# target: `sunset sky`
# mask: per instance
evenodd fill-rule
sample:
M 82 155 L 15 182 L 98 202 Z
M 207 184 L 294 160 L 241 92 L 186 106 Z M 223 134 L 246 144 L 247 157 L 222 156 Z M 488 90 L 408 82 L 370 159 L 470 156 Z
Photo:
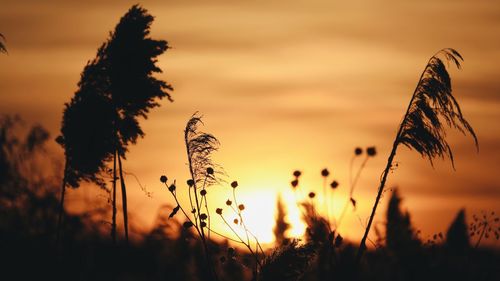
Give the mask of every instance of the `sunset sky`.
M 398 187 L 416 228 L 421 229 L 423 239 L 437 232 L 444 232 L 459 209 L 465 206 L 469 216 L 482 210 L 500 212 L 500 4 L 495 1 L 336 1 L 332 0 L 234 1 L 162 1 L 140 1 L 155 18 L 152 28 L 152 38 L 167 40 L 172 48 L 159 58 L 159 66 L 165 71 L 157 77 L 173 84 L 173 104 L 165 100 L 141 124 L 146 134 L 130 151 L 124 164 L 125 170 L 136 175 L 153 198 L 146 196 L 133 177 L 128 177 L 129 209 L 137 224 L 145 228 L 151 227 L 161 204 L 175 204 L 169 193 L 158 179 L 163 174 L 184 183 L 188 176 L 183 130 L 188 119 L 196 111 L 204 116 L 204 131 L 214 134 L 222 144 L 214 159 L 225 169 L 227 182 L 238 180 L 239 200 L 245 204 L 250 228 L 265 242 L 271 242 L 276 198 L 280 193 L 287 200 L 290 219 L 295 224 L 291 234 L 298 235 L 303 231 L 290 185 L 293 170 L 302 170 L 301 188 L 306 192 L 322 190 L 321 169 L 328 168 L 340 185 L 333 195 L 333 209 L 338 212 L 346 201 L 349 166 L 355 147 L 377 146 L 378 155 L 368 162 L 355 193 L 359 206 L 354 214 L 349 212 L 340 232 L 352 239 L 359 239 L 376 195 L 376 189 L 398 127 L 419 77 L 429 57 L 442 48 L 451 47 L 459 51 L 465 59 L 462 70 L 450 69 L 454 92 L 465 116 L 477 133 L 481 150 L 477 153 L 472 139 L 450 131 L 449 140 L 454 152 L 456 172 L 449 162 L 437 162 L 434 169 L 420 155 L 401 146 L 396 157 L 398 167 L 389 177 L 387 189 Z M 123 15 L 136 1 L 4 1 L 0 5 L 0 31 L 6 38 L 7 55 L 0 55 L 0 113 L 19 114 L 28 122 L 37 122 L 48 128 L 54 137 L 58 134 L 64 105 L 74 94 L 82 69 Z M 223 206 L 231 191 L 228 183 L 208 190 L 213 208 Z M 84 190 L 69 193 L 69 205 L 81 204 Z M 388 194 L 383 199 L 376 221 L 383 222 Z M 95 187 L 87 187 L 93 197 L 100 201 Z M 54 153 L 62 156 L 63 150 L 53 144 Z

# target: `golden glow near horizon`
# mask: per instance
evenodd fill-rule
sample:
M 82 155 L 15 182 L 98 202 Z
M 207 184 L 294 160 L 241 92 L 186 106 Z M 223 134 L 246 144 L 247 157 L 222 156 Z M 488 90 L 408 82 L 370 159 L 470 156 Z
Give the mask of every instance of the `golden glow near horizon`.
M 298 236 L 305 230 L 289 183 L 296 168 L 304 172 L 300 184 L 304 192 L 314 191 L 318 196 L 317 201 L 321 206 L 322 186 L 321 169 L 328 168 L 341 185 L 333 194 L 333 217 L 342 207 L 348 195 L 349 165 L 355 147 L 377 146 L 378 155 L 367 163 L 355 192 L 358 208 L 347 215 L 340 231 L 345 237 L 356 240 L 360 237 L 374 199 L 378 182 L 397 128 L 419 76 L 429 57 L 443 47 L 454 47 L 466 58 L 461 71 L 451 70 L 454 93 L 465 115 L 478 135 L 481 151 L 477 154 L 471 140 L 455 133 L 449 135 L 456 161 L 456 171 L 447 163 L 437 163 L 435 170 L 417 154 L 401 146 L 397 155 L 398 168 L 389 177 L 388 190 L 398 187 L 416 228 L 421 229 L 424 236 L 444 231 L 460 208 L 466 207 L 469 215 L 483 209 L 499 212 L 500 186 L 499 170 L 500 116 L 500 36 L 500 5 L 492 1 L 338 1 L 323 0 L 303 1 L 219 1 L 207 3 L 189 3 L 185 1 L 144 1 L 140 3 L 156 17 L 152 27 L 152 37 L 167 40 L 172 47 L 158 61 L 164 73 L 158 76 L 174 86 L 174 103 L 163 102 L 141 124 L 146 134 L 130 151 L 124 164 L 125 170 L 136 175 L 152 197 L 147 197 L 133 177 L 127 177 L 131 217 L 145 230 L 150 228 L 161 205 L 174 203 L 169 193 L 158 180 L 162 173 L 183 183 L 188 177 L 182 133 L 186 122 L 196 110 L 204 115 L 204 131 L 214 134 L 221 142 L 221 147 L 214 157 L 227 173 L 227 181 L 239 180 L 238 197 L 247 207 L 248 225 L 263 242 L 271 242 L 277 195 L 281 193 L 287 203 L 293 236 Z M 82 3 L 28 0 L 24 1 L 5 1 L 0 12 L 0 32 L 5 36 L 9 54 L 0 56 L 0 113 L 20 113 L 28 121 L 40 122 L 57 136 L 64 103 L 71 99 L 82 69 L 121 17 L 135 1 L 94 1 Z M 231 190 L 226 186 L 214 186 L 210 192 L 214 207 L 223 205 Z M 70 190 L 68 205 L 81 205 L 82 190 Z M 377 213 L 375 225 L 384 222 L 387 193 Z M 95 195 L 97 188 L 91 188 L 93 199 L 106 200 Z M 62 156 L 62 150 L 54 145 L 54 152 Z

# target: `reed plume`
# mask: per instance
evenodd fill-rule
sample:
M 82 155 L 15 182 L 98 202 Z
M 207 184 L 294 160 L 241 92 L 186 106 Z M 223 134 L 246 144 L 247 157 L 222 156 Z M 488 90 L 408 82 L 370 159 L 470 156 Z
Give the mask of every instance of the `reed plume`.
M 185 142 L 189 164 L 190 172 L 195 188 L 200 184 L 204 185 L 206 187 L 216 184 L 218 181 L 216 174 L 221 172 L 217 171 L 213 174 L 207 174 L 207 169 L 215 167 L 221 168 L 212 161 L 211 157 L 212 153 L 218 150 L 219 142 L 213 135 L 198 130 L 200 124 L 203 125 L 202 117 L 198 113 L 194 113 L 186 125 L 185 132 Z
M 363 237 L 356 258 L 356 263 L 359 263 L 366 247 L 365 243 L 380 199 L 399 144 L 402 144 L 419 153 L 433 165 L 433 159 L 439 157 L 443 159 L 449 158 L 454 169 L 454 162 L 452 150 L 446 139 L 446 133 L 445 126 L 456 129 L 465 135 L 469 134 L 473 137 L 477 150 L 478 146 L 477 137 L 472 127 L 463 116 L 459 105 L 452 93 L 451 80 L 442 57 L 449 64 L 450 62 L 460 69 L 463 58 L 456 50 L 449 48 L 441 50 L 430 58 L 420 78 L 395 138 L 392 149 L 388 159 L 386 167 L 382 174 L 380 184 L 375 202 Z

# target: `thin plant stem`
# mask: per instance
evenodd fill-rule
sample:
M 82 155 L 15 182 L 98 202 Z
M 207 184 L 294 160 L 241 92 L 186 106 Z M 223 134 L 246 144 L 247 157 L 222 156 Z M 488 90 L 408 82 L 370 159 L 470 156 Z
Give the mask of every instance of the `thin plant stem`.
M 233 195 L 233 198 L 237 208 L 237 210 L 236 211 L 233 207 L 233 210 L 235 210 L 240 219 L 240 224 L 244 227 L 247 240 L 247 243 L 250 244 L 250 240 L 249 237 L 248 232 L 245 225 L 244 224 L 243 219 L 241 214 L 241 210 L 239 209 L 239 205 L 238 205 L 235 193 L 235 189 L 234 187 L 232 191 Z
M 404 127 L 412 105 L 416 95 L 420 83 L 418 83 L 415 89 L 411 99 L 409 103 L 405 114 L 402 122 L 400 125 L 394 141 L 392 149 L 388 159 L 387 164 L 382 174 L 381 180 L 376 197 L 368 223 L 363 236 L 356 256 L 355 263 L 358 267 L 366 247 L 366 240 L 368 236 L 380 199 L 382 195 L 389 172 L 392 167 L 392 163 L 394 158 L 396 154 L 397 149 L 400 142 L 400 136 L 402 132 Z M 418 81 L 421 81 L 425 73 L 425 69 L 421 75 Z
M 111 234 L 113 243 L 116 244 L 117 241 L 116 236 L 116 211 L 117 213 L 116 206 L 116 181 L 117 177 L 116 164 L 116 150 L 113 156 L 113 170 L 112 191 L 112 219 Z
M 256 262 L 256 266 L 262 267 L 261 266 L 261 264 L 256 253 L 252 250 L 250 243 L 245 243 L 244 241 L 238 233 L 227 221 L 221 214 L 220 216 L 224 222 L 230 229 L 241 241 L 248 249 L 250 252 L 255 258 Z M 257 267 L 255 270 L 255 275 L 257 271 Z M 248 233 L 246 231 L 246 233 L 248 237 Z
M 477 242 L 476 243 L 475 247 L 476 249 L 478 248 L 483 237 L 485 233 L 487 227 L 487 223 L 485 222 L 483 222 L 483 228 L 481 233 L 479 237 Z
M 174 198 L 174 199 L 179 207 L 179 208 L 188 220 L 193 226 L 195 225 L 188 214 L 187 214 L 182 206 L 178 200 L 177 196 L 176 195 L 176 191 L 173 191 L 171 192 Z M 195 227 L 195 228 L 201 238 L 201 234 L 198 227 Z
M 198 219 L 200 223 L 199 230 L 200 237 L 205 251 L 207 261 L 211 272 L 214 279 L 218 281 L 218 277 L 214 267 L 211 259 L 209 250 L 206 239 L 205 238 L 204 231 L 200 214 L 200 207 L 198 198 L 197 194 L 196 181 L 195 175 L 192 164 L 192 159 L 191 155 L 189 151 L 189 147 L 187 131 L 186 130 L 185 137 L 185 142 L 189 164 L 189 168 L 191 176 L 191 178 L 193 181 L 193 187 L 195 198 L 196 207 L 196 211 L 198 214 Z
M 123 174 L 122 164 L 121 157 L 119 154 L 118 157 L 119 171 L 121 187 L 122 199 L 122 207 L 124 223 L 125 239 L 128 244 L 129 239 L 128 226 L 128 219 L 127 200 L 127 196 L 125 182 Z
M 203 201 L 204 198 L 204 203 L 205 209 L 207 213 L 207 219 L 208 223 L 207 232 L 207 237 L 209 241 L 210 239 L 211 223 L 210 212 L 208 206 L 208 201 L 206 197 L 206 192 L 205 195 L 203 195 L 201 200 Z M 208 173 L 205 177 L 204 182 L 202 188 L 202 190 L 206 191 L 205 190 L 205 189 L 207 181 Z
M 341 223 L 343 220 L 346 213 L 347 209 L 350 204 L 353 194 L 355 187 L 356 186 L 361 174 L 361 172 L 364 168 L 369 158 L 369 156 L 367 155 L 357 172 L 355 177 L 353 181 L 350 175 L 350 187 L 349 196 L 347 199 L 343 209 L 340 217 L 339 218 L 337 227 L 340 227 Z
M 226 239 L 236 243 L 244 244 L 244 242 L 237 240 L 222 234 L 212 229 L 210 229 L 210 231 L 219 236 Z
M 327 187 L 327 177 L 323 177 L 323 207 L 325 210 L 327 215 L 328 227 L 331 232 L 331 227 L 330 212 L 330 208 L 328 192 Z

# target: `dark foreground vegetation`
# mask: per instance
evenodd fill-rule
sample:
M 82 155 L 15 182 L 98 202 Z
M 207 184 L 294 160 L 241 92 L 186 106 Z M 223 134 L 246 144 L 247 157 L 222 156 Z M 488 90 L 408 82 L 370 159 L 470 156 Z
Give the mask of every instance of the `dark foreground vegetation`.
M 34 126 L 21 131 L 20 119 L 3 116 L 0 123 L 0 166 L 2 172 L 0 176 L 0 262 L 2 270 L 2 280 L 213 280 L 210 265 L 215 269 L 217 280 L 500 280 L 500 253 L 496 250 L 481 247 L 481 239 L 485 239 L 485 235 L 498 239 L 498 218 L 495 214 L 485 213 L 475 217 L 471 224 L 467 224 L 464 210 L 459 212 L 446 233 L 435 234 L 430 240 L 423 240 L 411 224 L 410 215 L 401 210 L 399 195 L 395 189 L 388 203 L 384 225 L 377 228 L 376 235 L 359 266 L 354 263 L 358 247 L 332 232 L 328 219 L 317 213 L 314 208 L 314 198 L 303 204 L 303 218 L 307 225 L 305 236 L 299 241 L 287 236 L 286 208 L 282 205 L 278 209 L 274 231 L 277 241 L 274 249 L 258 253 L 257 259 L 260 264 L 256 273 L 256 257 L 243 247 L 234 247 L 235 243 L 207 241 L 211 263 L 207 263 L 204 245 L 194 227 L 186 228 L 183 224 L 184 219 L 178 216 L 169 219 L 174 206 L 165 206 L 159 210 L 154 229 L 128 244 L 123 235 L 116 244 L 109 234 L 111 225 L 98 219 L 112 216 L 109 208 L 92 210 L 81 215 L 64 214 L 64 225 L 59 244 L 56 240 L 60 185 L 61 178 L 51 169 L 58 170 L 61 166 L 57 159 L 52 159 L 44 144 L 51 138 L 41 126 Z M 300 188 L 298 181 L 292 181 L 293 188 Z
M 420 232 L 412 226 L 409 213 L 400 209 L 401 197 L 395 189 L 388 201 L 385 221 L 371 228 L 382 194 L 387 193 L 385 183 L 398 148 L 402 144 L 432 161 L 437 157 L 453 159 L 452 151 L 446 140 L 445 128 L 451 127 L 472 136 L 478 146 L 475 132 L 462 115 L 459 105 L 451 93 L 451 82 L 445 64 L 450 62 L 460 67 L 462 56 L 454 49 L 444 49 L 432 56 L 421 75 L 395 138 L 361 243 L 357 245 L 342 238 L 350 234 L 336 232 L 345 216 L 356 208 L 354 189 L 361 172 L 369 159 L 377 154 L 375 147 L 355 149 L 353 160 L 363 155 L 363 162 L 351 177 L 346 207 L 337 219 L 318 211 L 320 205 L 328 210 L 329 190 L 340 186 L 334 179 L 328 186 L 329 174 L 327 169 L 320 171 L 324 181 L 322 202 L 317 202 L 314 191 L 296 198 L 307 228 L 303 238 L 287 237 L 286 207 L 278 200 L 275 230 L 275 248 L 264 250 L 245 222 L 245 205 L 237 199 L 238 181 L 231 182 L 232 194 L 224 209 L 210 207 L 206 194 L 212 185 L 221 184 L 222 169 L 210 157 L 218 148 L 219 142 L 213 135 L 199 131 L 202 117 L 195 113 L 188 121 L 184 134 L 190 178 L 184 185 L 163 175 L 159 180 L 171 194 L 175 205 L 161 207 L 155 225 L 149 233 L 141 233 L 137 239 L 130 239 L 125 180 L 122 164 L 129 147 L 145 135 L 138 123 L 164 98 L 171 100 L 172 86 L 152 76 L 160 72 L 155 59 L 168 49 L 167 41 L 150 39 L 149 30 L 153 17 L 137 4 L 127 12 L 91 61 L 85 66 L 76 92 L 64 109 L 61 133 L 56 139 L 65 151 L 63 162 L 47 150 L 47 142 L 53 139 L 41 125 L 28 126 L 18 117 L 0 115 L 0 279 L 5 280 L 500 280 L 500 252 L 480 246 L 485 239 L 500 239 L 499 217 L 492 212 L 473 215 L 473 222 L 467 223 L 465 210 L 460 210 L 446 232 L 433 235 L 431 239 L 422 239 Z M 93 184 L 108 193 L 109 206 L 91 209 L 83 214 L 71 214 L 66 211 L 65 195 L 68 188 L 79 188 L 81 184 L 87 188 Z M 222 219 L 235 236 L 229 237 L 211 228 L 211 221 L 216 218 Z M 117 229 L 117 188 L 119 182 L 122 198 L 123 235 Z M 299 195 L 301 171 L 294 171 L 291 186 Z M 190 200 L 187 206 L 177 200 L 177 192 L 187 192 Z M 0 53 L 5 53 L 4 37 L 0 33 Z M 225 219 L 226 212 L 234 212 L 232 224 Z M 375 229 L 375 235 L 369 235 L 371 229 Z

